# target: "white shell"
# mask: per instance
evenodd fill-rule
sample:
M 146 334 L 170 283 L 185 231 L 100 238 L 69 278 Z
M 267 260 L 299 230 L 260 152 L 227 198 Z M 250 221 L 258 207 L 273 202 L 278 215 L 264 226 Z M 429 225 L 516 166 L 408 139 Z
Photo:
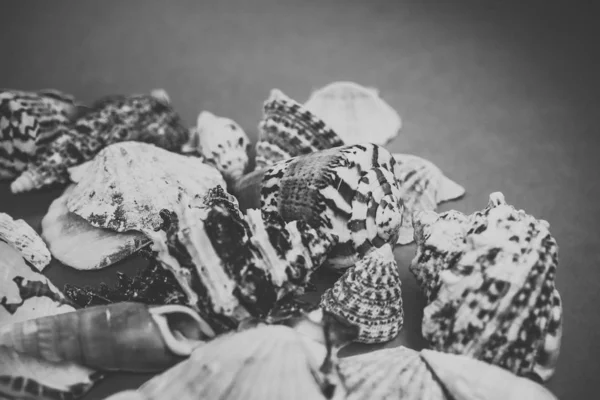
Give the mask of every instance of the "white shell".
M 7 243 L 13 247 L 22 254 L 23 258 L 41 272 L 50 262 L 51 258 L 50 253 L 44 243 L 34 230 L 23 220 L 15 220 L 9 215 L 4 213 L 0 213 L 0 241 Z
M 353 82 L 341 81 L 331 83 L 320 89 L 313 92 L 310 97 L 304 105 L 308 109 L 321 118 L 341 137 L 345 144 L 355 144 L 367 142 L 384 145 L 396 136 L 402 127 L 402 121 L 397 112 L 386 102 L 380 98 L 378 90 L 360 85 Z
M 67 200 L 68 210 L 87 220 L 91 225 L 120 232 L 131 230 L 144 231 L 157 229 L 163 223 L 158 213 L 164 208 L 178 213 L 184 205 L 196 195 L 204 195 L 209 189 L 218 185 L 227 186 L 221 175 L 214 167 L 203 163 L 201 159 L 176 154 L 150 144 L 138 142 L 121 142 L 106 147 L 91 161 L 70 169 L 71 179 L 77 183 Z

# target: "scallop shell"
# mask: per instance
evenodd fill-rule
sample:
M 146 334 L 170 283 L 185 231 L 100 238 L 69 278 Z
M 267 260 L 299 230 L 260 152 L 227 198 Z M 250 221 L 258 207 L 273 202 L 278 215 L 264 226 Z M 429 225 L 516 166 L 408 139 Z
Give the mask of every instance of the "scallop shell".
M 562 309 L 560 297 L 554 282 L 558 260 L 557 245 L 549 230 L 549 224 L 507 204 L 502 193 L 491 193 L 488 207 L 469 216 L 454 212 L 445 213 L 423 212 L 415 214 L 415 235 L 418 252 L 409 267 L 428 298 L 428 304 L 424 311 L 422 329 L 423 335 L 433 349 L 450 353 L 463 354 L 500 366 L 518 375 L 544 381 L 553 374 L 559 353 L 562 333 Z
M 387 244 L 371 252 L 357 263 L 354 267 L 349 268 L 332 288 L 326 290 L 321 299 L 321 307 L 329 312 L 338 315 L 359 326 L 359 335 L 356 341 L 366 343 L 383 343 L 395 339 L 403 325 L 403 313 L 401 291 L 401 283 L 397 265 L 394 258 L 391 245 Z
M 51 255 L 44 243 L 34 230 L 23 220 L 15 220 L 9 215 L 4 213 L 0 213 L 0 242 L 4 242 L 18 251 L 27 263 L 39 271 L 41 271 L 51 262 Z
M 369 251 L 389 243 L 396 243 L 402 220 L 403 205 L 397 181 L 393 174 L 395 161 L 388 151 L 378 145 L 364 144 L 324 150 L 287 160 L 247 175 L 241 179 L 231 189 L 240 202 L 242 209 L 261 207 L 264 213 L 280 215 L 285 221 L 303 219 L 318 230 L 339 236 L 339 245 L 329 253 L 328 263 L 335 268 L 345 268 L 351 266 Z
M 419 211 L 435 211 L 440 203 L 456 199 L 466 194 L 464 188 L 444 175 L 438 167 L 429 161 L 417 156 L 405 154 L 393 154 L 396 161 L 394 172 L 397 179 L 404 205 L 403 223 L 400 229 L 398 244 L 408 244 L 414 241 L 414 233 L 412 219 L 413 213 Z
M 162 223 L 159 213 L 163 208 L 176 212 L 186 204 L 186 199 L 205 194 L 212 187 L 226 184 L 221 175 L 215 168 L 203 163 L 199 158 L 184 156 L 170 152 L 153 145 L 139 142 L 124 142 L 111 145 L 102 150 L 94 159 L 71 170 L 71 177 L 77 184 L 68 197 L 67 204 L 69 211 L 83 218 L 95 227 L 108 229 L 119 232 L 156 230 Z
M 47 147 L 54 137 L 59 128 L 70 122 L 76 114 L 76 107 L 74 97 L 55 90 L 46 89 L 35 92 L 30 92 L 15 90 L 0 90 L 0 180 L 14 178 L 20 174 L 34 158 L 36 153 Z
M 141 232 L 131 231 L 120 233 L 107 229 L 94 227 L 82 217 L 68 210 L 67 202 L 76 185 L 70 185 L 61 196 L 52 202 L 41 223 L 43 238 L 55 258 L 62 263 L 73 268 L 83 270 L 102 269 L 126 258 L 151 241 Z
M 384 145 L 396 136 L 402 127 L 402 122 L 400 117 L 394 109 L 380 97 L 377 89 L 362 86 L 353 82 L 342 81 L 331 83 L 320 89 L 313 92 L 304 106 L 326 122 L 341 138 L 347 144 L 356 144 L 368 142 L 380 145 Z
M 303 106 L 290 98 L 278 89 L 272 89 L 269 97 L 264 104 L 263 117 L 259 125 L 259 136 L 256 146 L 256 169 L 260 169 L 286 159 L 314 152 L 344 145 L 342 139 L 323 121 Z
M 87 113 L 68 126 L 63 127 L 49 146 L 37 155 L 35 162 L 29 164 L 27 169 L 11 184 L 11 192 L 16 193 L 37 189 L 52 185 L 65 184 L 69 179 L 68 168 L 90 160 L 106 146 L 123 141 L 136 141 L 154 144 L 167 150 L 178 151 L 187 140 L 189 133 L 181 118 L 164 99 L 163 94 L 155 91 L 154 95 L 108 96 L 95 102 Z
M 249 162 L 248 152 L 250 145 L 250 140 L 242 128 L 234 121 L 230 119 L 222 117 L 218 117 L 207 111 L 202 111 L 197 118 L 197 125 L 191 132 L 190 140 L 182 148 L 182 153 L 197 153 L 204 157 L 205 162 L 209 163 L 219 170 L 227 181 L 231 182 L 244 174 Z

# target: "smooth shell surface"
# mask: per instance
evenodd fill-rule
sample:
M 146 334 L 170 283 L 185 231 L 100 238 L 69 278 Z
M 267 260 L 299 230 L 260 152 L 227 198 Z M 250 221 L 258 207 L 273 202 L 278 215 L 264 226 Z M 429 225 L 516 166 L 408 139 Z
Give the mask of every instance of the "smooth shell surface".
M 353 82 L 341 81 L 331 83 L 320 89 L 313 92 L 310 97 L 304 105 L 309 110 L 322 119 L 338 134 L 345 144 L 356 144 L 368 142 L 380 145 L 384 145 L 396 136 L 402 127 L 402 120 L 396 111 L 386 102 L 381 98 L 377 89 L 363 86 Z
M 32 227 L 27 224 L 24 220 L 15 220 L 9 215 L 5 213 L 0 213 L 0 242 L 3 242 L 15 248 L 29 264 L 41 272 L 51 261 L 51 256 L 49 251 L 44 243 Z

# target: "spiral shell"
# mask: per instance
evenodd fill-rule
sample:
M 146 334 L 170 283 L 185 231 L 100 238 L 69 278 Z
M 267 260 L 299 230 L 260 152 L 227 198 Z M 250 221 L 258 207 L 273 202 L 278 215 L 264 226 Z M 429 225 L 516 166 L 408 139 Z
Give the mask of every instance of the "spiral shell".
M 92 159 L 103 147 L 114 143 L 126 141 L 137 141 L 151 143 L 168 150 L 179 150 L 181 146 L 188 138 L 188 131 L 181 118 L 164 99 L 160 91 L 153 93 L 160 98 L 150 95 L 116 96 L 107 96 L 95 102 L 87 113 L 79 118 L 73 123 L 63 127 L 49 146 L 37 155 L 35 162 L 29 164 L 27 168 L 11 185 L 11 192 L 18 193 L 38 189 L 51 185 L 63 184 L 69 181 L 68 168 Z
M 340 316 L 355 324 L 359 327 L 359 335 L 356 341 L 366 343 L 381 343 L 390 341 L 397 336 L 403 324 L 403 313 L 401 291 L 401 283 L 396 262 L 393 255 L 391 245 L 387 244 L 369 253 L 354 266 L 347 270 L 331 289 L 327 289 L 321 298 L 321 307 L 329 312 Z
M 389 152 L 377 145 L 367 144 L 347 146 L 321 151 L 283 161 L 247 175 L 236 182 L 232 190 L 240 202 L 242 209 L 261 207 L 263 213 L 280 215 L 285 221 L 303 219 L 318 230 L 339 236 L 339 243 L 328 256 L 328 263 L 335 268 L 345 268 L 352 265 L 373 248 L 378 248 L 387 243 L 396 243 L 402 220 L 403 205 L 396 179 L 393 174 L 395 160 Z
M 422 325 L 423 335 L 433 349 L 450 353 L 463 354 L 497 365 L 519 375 L 545 381 L 553 374 L 560 349 L 562 330 L 562 311 L 561 300 L 554 281 L 558 262 L 556 241 L 549 232 L 549 224 L 507 204 L 502 193 L 491 193 L 488 207 L 469 216 L 456 212 L 438 214 L 432 211 L 417 213 L 414 220 L 417 251 L 410 268 L 428 298 Z
M 314 152 L 344 145 L 343 141 L 326 123 L 303 106 L 290 98 L 278 89 L 273 89 L 269 97 L 264 104 L 263 117 L 259 125 L 259 136 L 256 146 L 256 169 L 260 169 L 271 165 L 279 161 Z

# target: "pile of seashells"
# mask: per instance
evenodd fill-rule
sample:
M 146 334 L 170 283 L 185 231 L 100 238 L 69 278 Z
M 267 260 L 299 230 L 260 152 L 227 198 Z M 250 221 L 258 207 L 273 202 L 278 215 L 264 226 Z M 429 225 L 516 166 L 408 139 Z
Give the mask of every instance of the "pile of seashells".
M 193 128 L 186 127 L 163 89 L 148 94 L 107 96 L 89 105 L 78 104 L 73 97 L 54 90 L 0 92 L 0 179 L 10 179 L 13 194 L 62 185 L 64 193 L 52 202 L 41 224 L 41 237 L 23 221 L 0 213 L 0 399 L 78 399 L 112 371 L 154 372 L 158 374 L 136 390 L 117 393 L 110 400 L 193 399 L 421 399 L 426 400 L 556 399 L 542 384 L 554 374 L 562 335 L 562 306 L 555 284 L 558 248 L 547 223 L 509 205 L 500 192 L 491 194 L 487 207 L 468 216 L 456 211 L 436 213 L 437 204 L 462 197 L 466 191 L 430 162 L 414 155 L 391 154 L 384 147 L 401 129 L 401 118 L 373 89 L 349 82 L 335 82 L 313 93 L 303 105 L 274 88 L 264 104 L 253 171 L 249 171 L 250 142 L 240 124 L 203 110 Z M 392 248 L 415 241 L 417 251 L 409 267 L 427 299 L 421 330 L 430 347 L 420 352 L 400 346 L 340 359 L 338 351 L 351 342 L 384 343 L 394 340 L 404 325 L 401 281 Z M 121 274 L 117 287 L 79 288 L 68 284 L 61 292 L 42 273 L 52 257 L 77 270 L 102 269 L 137 253 L 149 259 L 148 268 L 133 279 Z M 310 288 L 314 271 L 330 268 L 341 275 L 315 305 L 297 299 Z

